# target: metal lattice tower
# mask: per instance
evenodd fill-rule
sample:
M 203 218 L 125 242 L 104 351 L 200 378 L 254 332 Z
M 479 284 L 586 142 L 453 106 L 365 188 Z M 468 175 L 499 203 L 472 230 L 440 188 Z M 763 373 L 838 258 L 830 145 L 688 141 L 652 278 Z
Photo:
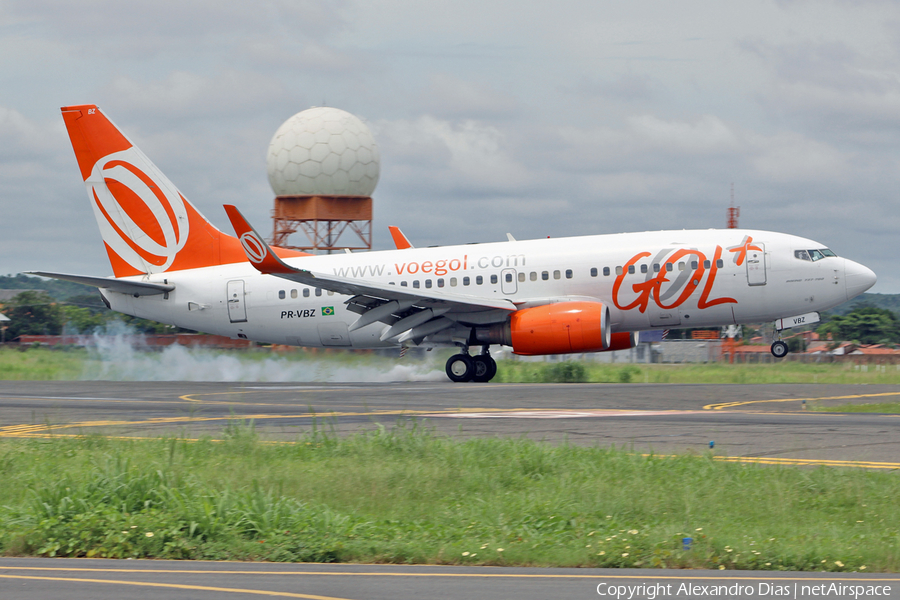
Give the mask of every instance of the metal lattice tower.
M 276 196 L 273 212 L 273 231 L 271 243 L 275 246 L 309 252 L 331 252 L 346 250 L 372 250 L 372 224 L 373 202 L 371 197 L 353 196 L 328 196 L 312 195 L 310 196 Z M 306 236 L 307 244 L 292 245 L 287 238 L 300 229 Z M 342 235 L 348 230 L 350 239 L 341 240 Z

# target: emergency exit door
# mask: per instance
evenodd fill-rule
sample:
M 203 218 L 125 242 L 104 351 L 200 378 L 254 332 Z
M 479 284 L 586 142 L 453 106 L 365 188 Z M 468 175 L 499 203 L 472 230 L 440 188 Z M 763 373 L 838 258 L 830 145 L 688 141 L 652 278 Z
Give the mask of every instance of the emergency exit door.
M 245 303 L 245 284 L 243 280 L 227 281 L 227 303 L 229 319 L 231 323 L 247 322 L 246 308 Z

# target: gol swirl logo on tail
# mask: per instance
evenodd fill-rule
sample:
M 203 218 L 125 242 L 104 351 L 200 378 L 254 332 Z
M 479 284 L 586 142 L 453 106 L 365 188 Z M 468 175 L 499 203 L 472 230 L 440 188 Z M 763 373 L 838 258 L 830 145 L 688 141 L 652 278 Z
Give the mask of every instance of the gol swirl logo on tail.
M 140 166 L 151 165 L 140 151 L 133 147 L 126 150 L 109 154 L 96 162 L 86 182 L 104 242 L 120 257 L 135 269 L 150 273 L 166 271 L 187 241 L 189 233 L 188 216 L 184 199 L 173 185 L 163 177 L 150 175 Z
M 242 234 L 239 239 L 249 259 L 255 264 L 261 264 L 264 260 L 267 253 L 264 245 L 252 231 L 249 231 Z

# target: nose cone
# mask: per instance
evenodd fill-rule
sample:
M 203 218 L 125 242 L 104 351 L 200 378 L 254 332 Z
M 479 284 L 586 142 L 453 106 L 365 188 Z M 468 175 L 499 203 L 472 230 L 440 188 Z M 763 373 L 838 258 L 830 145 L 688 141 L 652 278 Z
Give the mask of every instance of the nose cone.
M 849 260 L 845 260 L 845 279 L 847 295 L 847 299 L 849 300 L 871 288 L 876 282 L 877 278 L 874 272 L 868 268 L 858 263 Z

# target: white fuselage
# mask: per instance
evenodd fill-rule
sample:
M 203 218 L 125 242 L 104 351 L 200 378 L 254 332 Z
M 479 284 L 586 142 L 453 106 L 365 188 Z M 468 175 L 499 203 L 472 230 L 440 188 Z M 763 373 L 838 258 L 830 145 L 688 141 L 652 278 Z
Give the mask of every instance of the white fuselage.
M 522 308 L 572 299 L 600 301 L 609 307 L 612 332 L 754 323 L 829 309 L 868 289 L 874 282 L 874 274 L 860 264 L 832 255 L 813 260 L 800 259 L 795 252 L 825 249 L 820 243 L 790 235 L 752 230 L 686 230 L 591 236 L 302 257 L 284 260 L 292 266 L 328 276 L 480 298 L 505 298 Z M 360 316 L 345 306 L 349 297 L 259 273 L 249 262 L 162 273 L 134 279 L 175 285 L 170 294 L 139 297 L 103 290 L 113 310 L 204 332 L 279 344 L 365 348 L 397 346 L 397 341 L 379 339 L 387 324 L 376 322 L 348 333 L 348 327 Z M 471 324 L 479 319 L 448 314 L 448 318 Z M 497 318 L 497 311 L 485 311 L 481 323 Z

